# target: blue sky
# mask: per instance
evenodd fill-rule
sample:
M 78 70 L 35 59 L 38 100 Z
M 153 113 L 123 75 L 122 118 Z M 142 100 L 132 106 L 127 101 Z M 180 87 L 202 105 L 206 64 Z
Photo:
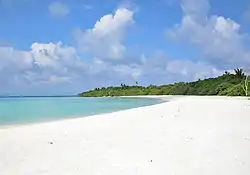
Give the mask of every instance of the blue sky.
M 250 23 L 250 3 L 246 0 L 231 1 L 221 0 L 120 0 L 64 0 L 60 1 L 46 0 L 41 1 L 35 0 L 0 0 L 0 95 L 48 95 L 73 94 L 96 87 L 114 85 L 118 85 L 122 83 L 133 84 L 137 81 L 142 85 L 171 83 L 179 81 L 192 81 L 200 78 L 213 77 L 219 75 L 225 71 L 230 71 L 238 67 L 242 67 L 249 73 L 250 59 L 249 43 Z

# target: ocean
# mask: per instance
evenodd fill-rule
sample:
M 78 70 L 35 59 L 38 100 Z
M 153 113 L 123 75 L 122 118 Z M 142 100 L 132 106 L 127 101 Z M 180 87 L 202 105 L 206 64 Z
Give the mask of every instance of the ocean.
M 53 121 L 62 119 L 88 116 L 98 114 L 113 112 L 128 109 L 145 106 L 156 104 L 162 101 L 158 99 L 148 98 L 92 98 L 74 97 L 32 97 L 12 98 L 8 98 L 0 98 L 0 125 L 10 125 L 21 124 L 34 123 L 48 121 Z

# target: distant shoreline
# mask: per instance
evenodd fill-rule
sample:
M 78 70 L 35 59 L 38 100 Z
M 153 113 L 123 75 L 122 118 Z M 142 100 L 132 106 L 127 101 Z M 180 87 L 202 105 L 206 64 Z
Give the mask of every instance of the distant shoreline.
M 172 84 L 160 85 L 156 85 L 142 86 L 138 84 L 138 82 L 134 85 L 130 85 L 122 84 L 119 86 L 113 86 L 97 88 L 87 91 L 83 92 L 77 95 L 84 97 L 112 96 L 126 96 L 149 95 L 192 95 L 209 96 L 213 95 L 220 96 L 248 96 L 249 92 L 249 88 L 243 88 L 250 83 L 248 79 L 248 75 L 245 75 L 242 69 L 235 69 L 235 74 L 227 72 L 217 77 L 200 80 L 196 81 L 188 82 L 180 82 Z M 244 82 L 246 84 L 243 86 Z

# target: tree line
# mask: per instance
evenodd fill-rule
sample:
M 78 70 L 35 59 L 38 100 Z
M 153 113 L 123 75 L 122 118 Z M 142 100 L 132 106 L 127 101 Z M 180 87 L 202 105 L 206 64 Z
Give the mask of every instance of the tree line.
M 130 86 L 123 84 L 120 86 L 113 87 L 113 86 L 108 87 L 96 88 L 92 90 L 80 93 L 79 96 L 86 97 L 93 97 L 116 96 L 126 96 L 149 95 L 213 95 L 236 96 L 249 96 L 249 90 L 248 86 L 250 82 L 249 76 L 245 75 L 243 69 L 234 69 L 234 73 L 226 72 L 222 75 L 215 78 L 209 78 L 192 82 L 180 82 L 172 84 L 158 86 L 154 85 L 146 86 L 146 87 L 138 85 L 138 81 L 135 85 Z

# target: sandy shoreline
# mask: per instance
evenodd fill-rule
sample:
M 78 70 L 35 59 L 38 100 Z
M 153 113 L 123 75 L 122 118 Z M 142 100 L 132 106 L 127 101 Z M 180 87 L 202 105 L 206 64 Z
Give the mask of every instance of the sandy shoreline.
M 72 174 L 101 175 L 105 174 L 110 175 L 124 174 L 129 175 L 138 174 L 145 175 L 149 174 L 162 175 L 170 174 L 181 175 L 219 174 L 236 175 L 250 175 L 250 101 L 243 98 L 217 97 L 183 97 L 170 97 L 170 102 L 161 103 L 156 105 L 88 117 L 44 123 L 7 128 L 0 130 L 0 175 L 34 175 L 38 174 L 49 175 L 67 175 Z

